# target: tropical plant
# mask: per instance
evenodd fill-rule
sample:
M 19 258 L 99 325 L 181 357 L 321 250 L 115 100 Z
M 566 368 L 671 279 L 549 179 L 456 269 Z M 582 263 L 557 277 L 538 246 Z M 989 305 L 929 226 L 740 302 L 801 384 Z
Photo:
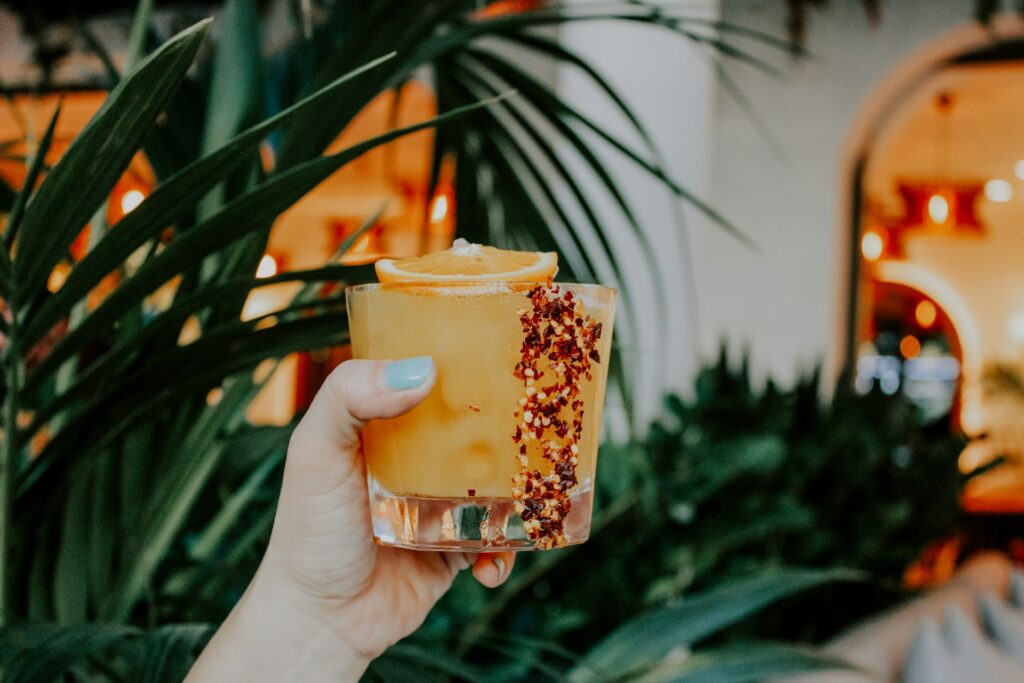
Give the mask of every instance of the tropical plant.
M 586 129 L 722 224 L 729 225 L 665 175 L 641 124 L 611 87 L 585 62 L 533 28 L 573 21 L 616 20 L 654 24 L 738 59 L 755 60 L 711 31 L 771 41 L 753 32 L 672 15 L 642 3 L 613 3 L 594 8 L 552 6 L 507 16 L 480 13 L 475 2 L 440 0 L 425 5 L 398 1 L 336 2 L 311 33 L 265 64 L 259 53 L 259 21 L 252 1 L 229 0 L 213 59 L 190 71 L 209 22 L 193 25 L 144 57 L 152 2 L 139 4 L 125 76 L 107 62 L 114 85 L 102 108 L 51 169 L 45 164 L 60 108 L 30 154 L 25 185 L 13 193 L 3 226 L 0 271 L 4 436 L 0 462 L 0 620 L 9 625 L 0 636 L 5 680 L 95 677 L 175 679 L 238 594 L 266 537 L 288 428 L 251 428 L 243 416 L 276 359 L 292 351 L 343 344 L 348 335 L 339 284 L 364 279 L 367 270 L 335 264 L 256 280 L 255 273 L 275 217 L 349 160 L 400 136 L 460 117 L 459 136 L 437 129 L 431 185 L 437 182 L 440 159 L 455 158 L 458 229 L 472 239 L 561 251 L 565 277 L 599 279 L 582 235 L 594 235 L 613 271 L 618 263 L 588 197 L 563 156 L 576 155 L 644 240 L 627 201 L 578 129 Z M 509 43 L 581 69 L 632 122 L 649 148 L 643 153 L 632 149 L 568 104 L 494 45 Z M 435 119 L 395 130 L 325 157 L 324 151 L 374 97 L 412 78 L 428 66 L 442 113 Z M 143 150 L 160 183 L 142 204 L 108 229 L 104 203 L 137 151 Z M 413 639 L 377 662 L 369 675 L 391 681 L 412 666 L 470 679 L 474 671 Z M 246 298 L 255 288 L 282 283 L 302 285 L 289 305 L 255 318 L 242 315 Z M 548 188 L 567 185 L 585 220 L 575 222 Z M 261 119 L 263 75 L 279 73 L 269 118 Z M 63 264 L 68 277 L 50 291 L 50 273 Z M 274 163 L 263 164 L 258 148 L 269 138 Z M 502 95 L 510 85 L 522 93 L 512 107 Z M 85 240 L 85 255 L 68 254 L 75 240 Z M 618 381 L 628 396 L 627 374 L 620 363 Z
M 146 59 L 112 91 L 104 106 L 35 190 L 35 180 L 59 115 L 58 108 L 29 170 L 29 180 L 8 215 L 0 264 L 0 285 L 5 303 L 4 336 L 4 553 L 3 610 L 6 617 L 54 618 L 66 623 L 94 617 L 118 622 L 131 618 L 194 500 L 242 423 L 242 411 L 261 383 L 251 374 L 260 362 L 294 350 L 344 342 L 345 319 L 338 292 L 318 297 L 315 287 L 303 287 L 290 305 L 266 315 L 243 319 L 242 307 L 249 290 L 269 284 L 335 282 L 352 278 L 352 270 L 333 265 L 256 280 L 252 270 L 253 234 L 266 230 L 277 214 L 350 160 L 384 142 L 465 113 L 458 111 L 366 141 L 331 156 L 316 155 L 253 181 L 219 203 L 205 200 L 219 185 L 253 173 L 252 163 L 258 144 L 272 130 L 335 98 L 353 81 L 392 57 L 387 55 L 345 75 L 269 119 L 234 136 L 164 180 L 143 204 L 107 232 L 103 226 L 104 200 L 186 74 L 206 30 L 207 21 L 182 32 Z M 62 286 L 50 294 L 46 282 L 87 222 L 92 249 L 74 265 Z M 93 309 L 85 297 L 114 272 L 121 282 Z M 155 310 L 146 298 L 177 277 L 172 305 Z M 208 406 L 207 391 L 223 384 L 223 401 Z M 190 320 L 203 331 L 191 340 L 180 335 Z M 140 248 L 146 250 L 140 262 L 129 258 Z
M 956 464 L 965 441 L 952 433 L 948 423 L 923 424 L 914 405 L 901 395 L 855 394 L 841 381 L 829 401 L 822 401 L 819 377 L 814 372 L 786 390 L 770 382 L 760 389 L 751 382 L 746 364 L 730 365 L 724 350 L 717 363 L 700 372 L 691 399 L 666 398 L 665 418 L 653 426 L 645 442 L 601 447 L 597 505 L 590 541 L 563 552 L 521 558 L 514 576 L 493 596 L 468 581 L 459 581 L 429 618 L 424 630 L 459 641 L 458 651 L 472 660 L 489 657 L 483 645 L 500 636 L 510 641 L 527 634 L 571 651 L 586 651 L 621 623 L 727 580 L 774 567 L 852 568 L 875 576 L 877 583 L 823 589 L 747 620 L 732 636 L 766 633 L 816 644 L 850 624 L 905 597 L 903 573 L 934 542 L 957 532 L 962 518 L 958 497 L 967 479 Z M 656 637 L 660 629 L 650 629 L 638 642 Z
M 727 582 L 712 590 L 648 613 L 624 623 L 580 657 L 541 638 L 523 637 L 489 643 L 489 665 L 485 667 L 461 663 L 417 645 L 415 636 L 372 663 L 365 680 L 394 682 L 435 680 L 516 681 L 527 677 L 583 683 L 642 681 L 648 683 L 713 681 L 754 682 L 777 676 L 851 668 L 847 663 L 809 648 L 769 641 L 754 641 L 696 648 L 723 630 L 740 622 L 768 606 L 831 583 L 862 580 L 862 575 L 847 571 L 775 570 Z M 5 681 L 51 681 L 67 675 L 76 680 L 100 677 L 115 680 L 180 681 L 212 629 L 208 626 L 191 624 L 164 626 L 147 632 L 136 627 L 106 624 L 53 625 L 46 624 L 0 629 L 0 661 Z

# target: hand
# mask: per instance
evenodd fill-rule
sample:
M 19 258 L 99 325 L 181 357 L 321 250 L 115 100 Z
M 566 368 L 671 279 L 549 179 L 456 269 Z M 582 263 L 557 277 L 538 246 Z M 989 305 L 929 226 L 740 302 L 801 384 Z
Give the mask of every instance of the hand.
M 278 507 L 269 546 L 258 571 L 242 599 L 209 644 L 189 676 L 188 681 L 265 680 L 357 680 L 369 661 L 418 628 L 435 602 L 448 590 L 456 573 L 472 564 L 474 577 L 485 586 L 496 587 L 505 581 L 515 559 L 512 553 L 477 554 L 420 552 L 378 546 L 372 538 L 364 465 L 359 450 L 358 430 L 370 419 L 391 418 L 408 412 L 429 394 L 437 376 L 429 356 L 393 362 L 354 360 L 343 363 L 329 376 L 291 438 Z

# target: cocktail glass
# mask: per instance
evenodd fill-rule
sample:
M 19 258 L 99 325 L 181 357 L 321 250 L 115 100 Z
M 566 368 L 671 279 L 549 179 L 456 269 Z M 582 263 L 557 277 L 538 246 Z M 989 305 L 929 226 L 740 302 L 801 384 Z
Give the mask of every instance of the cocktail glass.
M 371 421 L 362 432 L 374 536 L 382 544 L 421 550 L 524 550 L 582 543 L 589 535 L 593 486 L 615 306 L 615 290 L 595 285 L 484 282 L 449 284 L 398 283 L 360 285 L 346 290 L 354 358 L 389 360 L 429 354 L 434 360 L 438 379 L 429 396 L 408 414 L 392 419 Z

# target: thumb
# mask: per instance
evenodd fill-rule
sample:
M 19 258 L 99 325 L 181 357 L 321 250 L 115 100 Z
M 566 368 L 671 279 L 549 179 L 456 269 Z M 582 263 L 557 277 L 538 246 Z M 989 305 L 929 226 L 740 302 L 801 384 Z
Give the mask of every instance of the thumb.
M 358 431 L 371 419 L 396 417 L 409 411 L 417 405 L 429 394 L 435 383 L 436 375 L 433 359 L 428 355 L 392 361 L 378 360 L 350 360 L 343 363 L 329 375 L 293 434 L 293 442 L 318 446 L 317 451 L 329 445 L 331 450 L 355 450 L 358 443 Z
M 358 593 L 373 567 L 373 546 L 365 473 L 359 453 L 359 431 L 369 419 L 396 417 L 411 410 L 429 394 L 435 383 L 436 371 L 429 355 L 393 361 L 377 360 L 352 360 L 344 362 L 329 375 L 291 437 L 268 556 L 277 557 L 307 588 L 314 587 L 319 595 L 346 595 Z

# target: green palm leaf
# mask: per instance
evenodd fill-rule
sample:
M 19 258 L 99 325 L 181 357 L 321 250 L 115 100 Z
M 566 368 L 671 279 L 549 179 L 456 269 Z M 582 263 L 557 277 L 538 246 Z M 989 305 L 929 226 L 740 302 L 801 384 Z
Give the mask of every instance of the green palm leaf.
M 17 303 L 25 302 L 42 288 L 50 271 L 64 255 L 77 235 L 112 189 L 165 104 L 186 75 L 209 25 L 207 19 L 180 33 L 141 63 L 110 94 L 103 106 L 47 175 L 25 210 L 14 268 L 14 289 L 12 299 Z
M 40 307 L 27 323 L 21 337 L 27 347 L 33 344 L 80 300 L 131 254 L 150 240 L 157 239 L 163 230 L 191 212 L 196 202 L 208 193 L 214 186 L 236 170 L 256 151 L 262 139 L 277 127 L 285 125 L 306 110 L 317 107 L 353 79 L 394 57 L 392 53 L 370 62 L 344 75 L 325 87 L 236 136 L 222 146 L 186 167 L 159 185 L 141 205 L 125 217 L 104 237 L 103 248 L 90 251 L 72 270 L 62 287 Z
M 621 626 L 587 653 L 572 671 L 569 679 L 574 682 L 616 679 L 631 676 L 659 661 L 676 648 L 688 648 L 730 625 L 777 601 L 814 587 L 837 581 L 861 580 L 861 574 L 847 570 L 812 570 L 784 569 L 766 572 L 725 584 L 706 593 L 686 599 L 677 605 L 649 612 Z
M 196 262 L 263 226 L 343 166 L 371 149 L 402 136 L 440 124 L 498 100 L 491 100 L 466 106 L 440 115 L 431 120 L 377 136 L 330 156 L 317 158 L 273 176 L 232 202 L 194 228 L 172 240 L 164 250 L 148 261 L 130 278 L 124 282 L 93 312 L 62 340 L 30 376 L 30 381 L 37 381 L 32 375 L 38 373 L 44 377 L 55 370 L 84 344 L 109 328 L 132 307 L 137 305 L 154 290 Z
M 859 670 L 840 658 L 830 656 L 812 648 L 771 642 L 747 642 L 709 649 L 683 656 L 678 659 L 660 664 L 641 676 L 630 679 L 638 683 L 757 683 L 792 676 L 830 671 L 858 672 Z M 864 681 L 872 680 L 865 675 Z

